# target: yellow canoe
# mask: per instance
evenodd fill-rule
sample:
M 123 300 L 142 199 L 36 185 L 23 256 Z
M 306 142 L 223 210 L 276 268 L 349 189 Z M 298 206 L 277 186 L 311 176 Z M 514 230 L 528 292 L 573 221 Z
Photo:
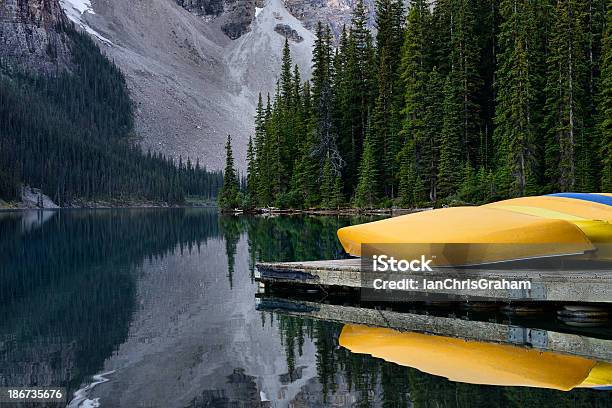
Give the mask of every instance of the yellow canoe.
M 586 200 L 555 196 L 540 196 L 511 199 L 476 207 L 460 207 L 440 209 L 407 215 L 370 223 L 343 228 L 338 231 L 338 237 L 346 252 L 355 256 L 361 256 L 361 244 L 459 244 L 509 244 L 497 249 L 496 253 L 474 256 L 465 259 L 466 264 L 493 262 L 543 256 L 555 256 L 575 253 L 574 249 L 585 252 L 600 248 L 596 255 L 601 259 L 612 258 L 612 206 Z M 535 247 L 530 248 L 530 244 L 540 244 Z M 435 251 L 429 255 L 440 255 Z
M 339 340 L 339 344 L 354 353 L 368 354 L 403 366 L 412 367 L 429 374 L 445 377 L 452 381 L 477 384 L 504 386 L 522 386 L 554 389 L 567 391 L 577 387 L 603 388 L 612 385 L 612 364 L 575 356 L 571 356 L 500 344 L 479 342 L 447 337 L 407 332 L 400 332 L 389 329 L 350 325 L 344 325 Z
M 425 254 L 437 259 L 436 265 L 468 265 L 536 257 L 583 253 L 595 249 L 592 243 L 576 225 L 562 220 L 549 219 L 491 208 L 477 207 L 455 207 L 422 212 L 339 229 L 337 234 L 346 252 L 355 256 L 361 256 L 361 244 L 366 243 L 377 249 L 377 244 L 384 244 L 381 253 L 386 253 L 389 248 L 387 244 L 416 244 L 405 245 L 406 251 L 413 251 L 415 256 Z M 449 251 L 459 251 L 461 247 L 454 245 L 428 245 L 431 244 L 477 244 L 462 253 L 449 254 Z M 489 246 L 479 244 L 495 244 Z
M 612 207 L 606 205 L 567 198 L 557 197 L 544 196 L 540 197 L 527 197 L 512 199 L 484 205 L 483 208 L 491 208 L 532 215 L 544 218 L 563 220 L 573 223 L 581 229 L 592 242 L 607 243 L 612 243 Z

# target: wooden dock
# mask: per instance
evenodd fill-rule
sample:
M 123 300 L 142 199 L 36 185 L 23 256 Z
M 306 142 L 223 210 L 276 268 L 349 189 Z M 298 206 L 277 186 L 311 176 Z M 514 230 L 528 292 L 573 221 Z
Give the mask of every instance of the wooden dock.
M 346 324 L 353 324 L 393 329 L 399 331 L 407 331 L 493 343 L 506 344 L 565 354 L 585 357 L 602 361 L 612 362 L 612 340 L 548 329 L 538 329 L 486 321 L 476 321 L 453 317 L 443 317 L 426 314 L 420 314 L 342 305 L 264 296 L 258 298 L 257 310 L 270 311 L 292 316 L 296 316 Z
M 530 280 L 532 289 L 527 290 L 497 289 L 428 290 L 423 288 L 417 292 L 397 291 L 407 298 L 411 296 L 449 296 L 463 300 L 479 299 L 501 301 L 538 301 L 592 303 L 612 303 L 612 269 L 599 269 L 582 272 L 562 270 L 513 270 L 471 269 L 461 270 L 461 279 L 484 280 Z M 350 258 L 352 259 L 300 262 L 258 263 L 256 279 L 264 285 L 302 285 L 318 288 L 370 289 L 363 287 L 360 258 Z M 432 272 L 411 272 L 409 277 L 420 281 L 424 279 L 433 280 L 443 280 L 447 278 L 445 271 L 437 269 Z

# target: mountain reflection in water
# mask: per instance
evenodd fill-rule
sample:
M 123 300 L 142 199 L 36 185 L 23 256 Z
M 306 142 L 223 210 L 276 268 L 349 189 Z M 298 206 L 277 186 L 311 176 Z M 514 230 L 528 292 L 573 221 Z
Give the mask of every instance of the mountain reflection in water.
M 98 384 L 80 395 L 71 406 L 81 406 L 96 401 L 103 407 L 238 407 L 417 406 L 612 406 L 609 392 L 577 388 L 568 392 L 537 388 L 484 386 L 455 382 L 338 346 L 343 325 L 255 310 L 254 264 L 258 260 L 275 261 L 329 259 L 344 256 L 334 233 L 340 227 L 367 220 L 347 217 L 242 217 L 220 216 L 212 209 L 149 209 L 145 210 L 73 210 L 0 213 L 0 386 L 63 385 L 73 392 L 92 383 Z M 104 372 L 107 382 L 96 381 L 93 376 Z

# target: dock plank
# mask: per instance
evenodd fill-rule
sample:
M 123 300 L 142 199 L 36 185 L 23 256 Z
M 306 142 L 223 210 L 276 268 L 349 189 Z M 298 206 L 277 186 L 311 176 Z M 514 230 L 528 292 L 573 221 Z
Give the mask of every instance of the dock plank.
M 466 269 L 461 272 L 461 279 L 512 280 L 531 280 L 531 290 L 490 289 L 430 290 L 423 288 L 418 291 L 419 294 L 444 295 L 452 295 L 467 299 L 474 298 L 504 300 L 577 302 L 584 303 L 612 303 L 612 270 L 605 269 L 588 271 L 524 270 Z M 276 262 L 272 263 L 262 262 L 257 264 L 258 274 L 256 278 L 259 282 L 325 286 L 334 287 L 363 288 L 361 272 L 361 263 L 359 258 L 337 260 L 325 260 L 301 262 Z M 431 272 L 411 272 L 408 277 L 422 281 L 423 279 L 434 280 L 448 278 L 444 270 L 435 270 Z
M 588 337 L 582 335 L 566 333 L 550 330 L 532 329 L 523 327 L 484 321 L 473 321 L 456 318 L 364 308 L 360 307 L 328 304 L 298 300 L 275 298 L 260 298 L 258 302 L 258 309 L 278 312 L 283 314 L 341 323 L 387 328 L 399 331 L 415 332 L 459 338 L 467 340 L 506 344 L 596 359 L 602 361 L 612 362 L 612 340 Z

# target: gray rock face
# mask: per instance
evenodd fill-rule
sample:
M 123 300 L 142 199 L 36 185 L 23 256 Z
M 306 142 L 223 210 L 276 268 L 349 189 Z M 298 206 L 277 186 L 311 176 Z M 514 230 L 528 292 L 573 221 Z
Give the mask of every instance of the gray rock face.
M 38 72 L 51 73 L 70 68 L 71 58 L 69 40 L 64 31 L 65 26 L 69 23 L 63 13 L 58 0 L 1 0 L 0 5 L 0 57 L 4 64 Z
M 177 3 L 189 11 L 190 11 L 199 15 L 214 15 L 216 16 L 222 13 L 224 9 L 224 4 L 223 0 L 177 0 Z
M 177 0 L 177 3 L 189 11 L 201 16 L 205 16 L 222 19 L 221 29 L 230 39 L 236 39 L 248 31 L 255 16 L 255 8 L 258 3 L 264 3 L 260 0 Z
M 295 42 L 299 42 L 303 41 L 303 37 L 299 35 L 299 33 L 294 29 L 290 26 L 286 24 L 277 24 L 274 29 L 275 31 L 283 36 L 288 39 Z
M 236 39 L 248 31 L 251 23 L 255 15 L 255 0 L 228 0 L 226 4 L 227 11 L 225 23 L 221 26 L 222 31 L 231 39 Z
M 338 37 L 344 24 L 349 27 L 353 10 L 358 0 L 283 0 L 285 7 L 297 18 L 302 21 L 305 27 L 313 31 L 319 21 L 330 26 L 335 36 Z M 374 8 L 375 0 L 365 0 L 364 3 L 370 17 L 370 27 L 374 26 L 373 20 L 375 7 Z
M 223 19 L 222 30 L 230 39 L 236 39 L 248 31 L 255 16 L 255 7 L 263 7 L 266 0 L 176 0 L 179 5 L 196 15 Z M 313 31 L 319 21 L 330 26 L 334 35 L 338 37 L 344 25 L 350 25 L 351 16 L 357 0 L 283 0 L 283 4 L 291 14 L 303 22 L 305 27 Z M 277 32 L 287 38 L 300 42 L 297 38 L 292 35 L 291 30 L 279 25 Z M 373 27 L 374 5 L 375 0 L 365 0 L 365 5 L 369 12 Z

